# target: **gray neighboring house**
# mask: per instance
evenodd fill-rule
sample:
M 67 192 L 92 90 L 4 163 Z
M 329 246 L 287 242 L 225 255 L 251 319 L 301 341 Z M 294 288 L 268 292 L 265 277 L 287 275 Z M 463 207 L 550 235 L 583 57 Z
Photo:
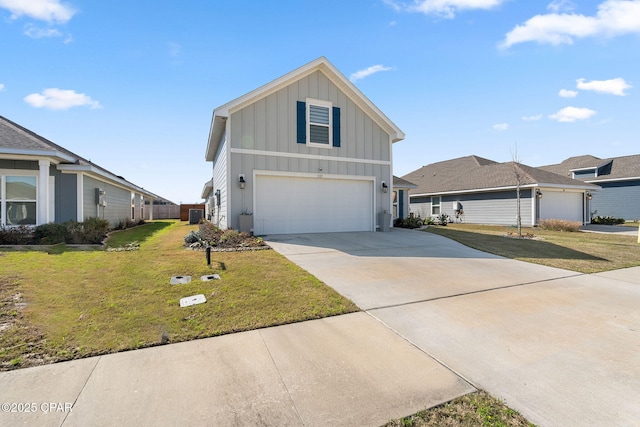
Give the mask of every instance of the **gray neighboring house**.
M 393 219 L 401 219 L 408 218 L 410 213 L 409 204 L 409 196 L 410 190 L 418 188 L 415 184 L 394 175 L 393 178 Z
M 5 118 L 0 115 L 0 227 L 6 227 L 22 225 L 39 225 L 52 222 L 61 223 L 70 220 L 81 222 L 90 217 L 99 217 L 107 220 L 113 225 L 124 219 L 138 220 L 143 218 L 144 200 L 158 198 L 154 194 L 139 187 L 19 125 Z
M 569 158 L 558 164 L 539 167 L 542 169 L 588 183 L 596 184 L 602 188 L 594 194 L 591 203 L 591 216 L 610 216 L 627 220 L 640 220 L 640 155 L 634 155 L 602 159 L 589 155 L 583 155 Z
M 404 133 L 392 122 L 342 74 L 326 58 L 321 57 L 289 73 L 214 110 L 205 157 L 212 165 L 212 180 L 206 183 L 201 196 L 208 202 L 208 214 L 219 227 L 253 231 L 255 235 L 341 231 L 374 231 L 384 225 L 391 225 L 392 199 L 392 144 L 405 138 Z
M 592 194 L 598 190 L 598 186 L 573 179 L 544 170 L 513 162 L 500 163 L 476 156 L 469 156 L 427 165 L 402 177 L 418 186 L 410 194 L 410 208 L 412 213 L 421 217 L 435 217 L 444 213 L 454 220 L 470 223 L 506 225 L 516 225 L 517 210 L 516 191 L 516 172 L 520 176 L 521 222 L 523 226 L 536 226 L 541 219 L 562 219 L 586 223 L 590 222 L 589 205 Z

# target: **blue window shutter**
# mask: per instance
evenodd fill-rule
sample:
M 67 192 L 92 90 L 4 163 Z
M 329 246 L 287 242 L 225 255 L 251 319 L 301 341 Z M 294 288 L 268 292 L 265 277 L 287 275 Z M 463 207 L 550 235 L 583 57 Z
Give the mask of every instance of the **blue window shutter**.
M 340 108 L 336 107 L 333 107 L 333 146 L 335 147 L 339 147 L 341 146 L 340 135 Z
M 297 143 L 306 144 L 306 106 L 305 102 L 297 101 Z
M 397 194 L 398 196 L 398 218 L 403 219 L 404 217 L 404 190 L 399 190 Z

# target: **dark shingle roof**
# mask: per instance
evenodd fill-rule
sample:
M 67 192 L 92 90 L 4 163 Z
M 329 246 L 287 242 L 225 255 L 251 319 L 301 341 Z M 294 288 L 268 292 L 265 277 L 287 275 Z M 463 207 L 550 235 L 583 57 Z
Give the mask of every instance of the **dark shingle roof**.
M 394 175 L 393 178 L 393 187 L 396 188 L 406 188 L 411 189 L 416 188 L 416 185 L 411 182 L 408 181 Z
M 513 162 L 499 163 L 474 156 L 469 156 L 427 165 L 402 177 L 414 183 L 418 186 L 411 194 L 428 194 L 480 190 L 502 188 L 514 188 L 516 184 L 516 171 L 520 177 L 522 185 L 578 186 L 587 188 L 596 187 L 570 178 L 537 168 Z
M 627 178 L 636 178 L 640 177 L 640 155 L 633 155 L 603 159 L 589 155 L 582 155 L 568 158 L 559 164 L 543 166 L 539 168 L 565 176 L 572 177 L 572 170 L 586 169 L 591 168 L 598 168 L 610 164 L 611 168 L 603 168 L 599 172 L 599 177 L 581 178 L 576 178 L 592 182 L 612 180 L 617 180 Z

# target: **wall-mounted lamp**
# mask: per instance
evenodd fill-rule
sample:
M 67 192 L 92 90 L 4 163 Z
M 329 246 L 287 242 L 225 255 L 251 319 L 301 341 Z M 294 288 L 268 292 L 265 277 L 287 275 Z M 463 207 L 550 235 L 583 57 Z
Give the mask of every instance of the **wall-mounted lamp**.
M 591 193 L 587 192 L 586 195 L 587 200 L 592 200 L 592 196 Z
M 389 192 L 388 191 L 388 187 L 386 183 L 387 182 L 382 181 L 381 186 L 382 191 L 385 193 Z
M 539 200 L 540 199 L 542 198 L 542 194 L 540 190 L 538 189 L 536 189 L 536 196 Z
M 245 189 L 246 183 L 244 176 L 244 174 L 240 174 L 239 177 L 238 181 L 240 189 Z

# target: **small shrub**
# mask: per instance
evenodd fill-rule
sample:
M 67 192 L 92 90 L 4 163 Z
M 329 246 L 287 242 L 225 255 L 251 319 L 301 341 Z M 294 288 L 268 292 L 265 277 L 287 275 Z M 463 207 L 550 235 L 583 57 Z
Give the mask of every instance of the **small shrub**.
M 36 227 L 34 234 L 35 241 L 43 245 L 50 245 L 70 242 L 72 237 L 66 224 L 52 223 L 48 223 Z
M 576 232 L 580 230 L 582 226 L 582 223 L 574 221 L 565 220 L 557 219 L 547 219 L 545 220 L 540 220 L 538 226 L 540 229 L 554 231 L 559 231 Z
M 226 229 L 222 234 L 219 240 L 218 244 L 225 246 L 234 246 L 240 244 L 244 240 L 246 233 L 242 233 L 236 230 L 232 229 Z
M 625 219 L 621 218 L 615 218 L 611 216 L 596 216 L 591 219 L 591 223 L 594 224 L 614 225 L 623 224 L 625 223 Z
M 102 242 L 110 228 L 110 225 L 108 221 L 100 218 L 94 217 L 90 217 L 85 220 L 82 224 L 82 239 L 84 243 L 91 244 L 98 244 Z
M 24 245 L 33 243 L 33 227 L 22 225 L 17 227 L 0 227 L 0 244 L 7 245 Z
M 217 242 L 222 234 L 222 230 L 221 230 L 213 223 L 208 221 L 204 221 L 199 224 L 199 232 L 202 240 L 209 242 Z
M 201 237 L 200 233 L 197 231 L 191 230 L 184 238 L 184 240 L 187 245 L 190 245 L 199 242 L 203 240 Z
M 135 221 L 130 218 L 126 218 L 122 219 L 115 225 L 114 230 L 123 230 L 134 227 L 138 225 L 142 225 L 145 223 L 144 220 Z
M 424 219 L 424 224 L 427 225 L 435 225 L 435 221 L 433 217 L 429 216 Z
M 437 223 L 442 226 L 446 226 L 447 225 L 449 221 L 449 217 L 447 214 L 443 213 L 437 217 Z
M 421 227 L 423 223 L 422 219 L 418 217 L 411 217 L 407 218 L 397 218 L 394 222 L 394 227 L 405 228 L 413 229 Z

